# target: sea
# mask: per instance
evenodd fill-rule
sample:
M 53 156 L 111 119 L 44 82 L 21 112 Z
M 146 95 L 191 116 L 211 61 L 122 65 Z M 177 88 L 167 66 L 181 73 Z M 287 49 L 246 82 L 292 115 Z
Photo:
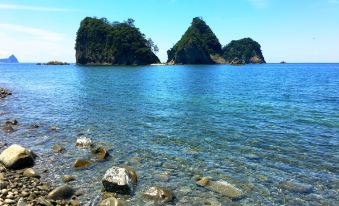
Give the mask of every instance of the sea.
M 130 205 L 157 205 L 144 198 L 143 194 L 149 187 L 156 186 L 167 188 L 175 194 L 175 200 L 164 205 L 334 205 L 339 205 L 339 64 L 271 64 L 236 66 L 224 65 L 203 65 L 119 67 L 90 67 L 74 65 L 52 66 L 29 64 L 0 64 L 0 86 L 9 89 L 13 94 L 0 101 L 0 122 L 2 127 L 6 120 L 15 119 L 19 122 L 13 133 L 7 134 L 0 130 L 0 140 L 8 145 L 16 143 L 33 150 L 38 156 L 35 168 L 43 174 L 42 179 L 56 186 L 63 184 L 61 179 L 62 175 L 75 175 L 77 180 L 69 184 L 83 194 L 79 199 L 86 205 L 95 205 L 101 200 L 103 187 L 101 181 L 106 170 L 113 166 L 127 165 L 137 171 L 138 181 L 132 195 L 121 197 Z M 87 168 L 76 170 L 73 166 L 75 159 L 93 159 L 90 149 L 82 149 L 74 146 L 78 137 L 89 137 L 95 144 L 107 148 L 111 156 L 105 161 L 97 161 Z M 215 181 L 225 181 L 242 191 L 243 195 L 240 199 L 231 199 L 219 193 L 197 185 L 196 180 L 200 177 L 207 177 Z M 62 145 L 66 150 L 61 154 L 54 154 L 51 148 L 55 144 Z M 31 128 L 36 123 L 40 128 Z

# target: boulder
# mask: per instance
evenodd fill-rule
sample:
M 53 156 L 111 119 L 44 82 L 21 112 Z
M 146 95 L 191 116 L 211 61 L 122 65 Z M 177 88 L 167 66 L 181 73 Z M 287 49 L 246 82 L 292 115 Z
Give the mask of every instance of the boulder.
M 76 177 L 74 176 L 69 175 L 66 175 L 62 176 L 62 178 L 63 182 L 67 183 L 73 181 L 75 181 Z
M 65 149 L 65 148 L 58 144 L 54 144 L 56 145 L 53 145 L 52 149 L 54 153 L 60 153 L 64 151 Z
M 100 202 L 99 206 L 121 206 L 125 205 L 124 201 L 118 199 L 113 197 L 109 197 L 111 198 L 108 198 Z
M 99 147 L 97 148 L 96 148 L 92 150 L 92 154 L 98 159 L 100 160 L 104 160 L 104 159 L 108 158 L 109 154 L 108 152 L 105 148 Z
M 289 190 L 289 191 L 297 193 L 308 194 L 313 192 L 314 188 L 312 185 L 302 183 L 292 180 L 288 180 L 290 181 L 285 181 L 281 183 L 280 183 L 279 187 L 285 190 Z
M 48 194 L 48 198 L 54 200 L 67 200 L 71 198 L 75 193 L 75 191 L 72 187 L 65 185 L 66 186 L 61 186 L 56 188 L 53 190 Z
M 34 166 L 34 162 L 35 156 L 33 152 L 19 145 L 15 144 L 9 147 L 3 151 L 0 155 L 0 162 L 4 164 L 7 168 L 14 169 L 21 169 Z
M 0 88 L 0 99 L 4 98 L 10 95 L 11 95 L 13 94 L 9 91 L 3 88 Z
M 109 169 L 108 169 L 105 174 L 102 180 L 102 183 L 106 191 L 111 192 L 113 192 L 121 194 L 130 194 L 133 190 L 133 184 L 136 184 L 137 179 L 136 174 L 135 172 L 121 167 L 113 167 Z
M 77 159 L 74 163 L 74 167 L 78 169 L 84 168 L 90 166 L 93 162 L 89 160 L 81 159 Z
M 233 185 L 225 181 L 220 181 L 222 180 L 217 181 L 213 181 L 208 179 L 209 178 L 201 178 L 195 183 L 198 185 L 204 187 L 209 190 L 216 192 L 227 197 L 231 199 L 239 199 L 243 196 L 243 192 L 239 189 L 237 188 Z
M 15 119 L 11 120 L 6 121 L 5 125 L 6 124 L 7 125 L 13 125 L 11 126 L 16 125 L 18 124 L 18 121 Z
M 32 168 L 28 168 L 24 170 L 23 175 L 27 177 L 29 177 L 40 178 L 41 176 Z
M 14 131 L 13 127 L 10 125 L 5 124 L 3 128 L 3 132 L 10 134 L 8 133 L 13 133 Z
M 152 201 L 164 203 L 172 201 L 174 198 L 174 194 L 169 190 L 164 188 L 158 187 L 151 187 L 144 193 L 144 197 L 147 199 L 154 200 Z
M 85 148 L 90 147 L 92 146 L 92 142 L 90 138 L 86 137 L 79 137 L 76 141 L 76 146 L 81 148 Z

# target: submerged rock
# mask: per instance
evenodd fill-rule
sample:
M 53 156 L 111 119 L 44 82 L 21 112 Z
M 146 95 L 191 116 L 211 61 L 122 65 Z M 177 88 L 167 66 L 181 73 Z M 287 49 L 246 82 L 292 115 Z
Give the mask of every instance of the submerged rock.
M 287 181 L 280 183 L 279 187 L 285 190 L 290 190 L 288 191 L 299 193 L 308 194 L 313 192 L 314 188 L 312 185 L 305 184 L 290 180 L 291 181 Z
M 109 153 L 108 152 L 105 148 L 99 147 L 94 149 L 93 148 L 92 153 L 97 159 L 102 160 L 103 160 L 109 157 Z
M 2 88 L 0 88 L 0 99 L 7 97 L 7 96 L 12 95 L 12 93 L 6 89 Z
M 62 178 L 63 182 L 67 183 L 75 180 L 77 178 L 74 176 L 69 175 L 66 175 L 62 176 Z
M 11 120 L 6 121 L 5 125 L 6 124 L 7 125 L 13 125 L 11 126 L 16 125 L 18 124 L 18 121 L 15 119 Z
M 195 183 L 198 185 L 204 187 L 209 190 L 216 192 L 225 196 L 231 199 L 239 199 L 243 196 L 243 192 L 239 189 L 237 188 L 233 185 L 225 181 L 214 181 L 210 180 L 207 178 L 201 178 Z
M 106 191 L 111 192 L 113 192 L 121 194 L 130 194 L 133 190 L 133 184 L 136 184 L 137 178 L 136 173 L 133 171 L 120 167 L 113 167 L 109 169 L 108 169 L 105 174 L 102 180 L 102 183 Z
M 148 199 L 152 200 L 156 202 L 160 202 L 163 203 L 172 201 L 174 198 L 174 194 L 169 190 L 164 188 L 158 187 L 151 187 L 144 193 L 144 197 Z
M 53 126 L 48 129 L 51 131 L 57 131 L 61 129 L 57 126 Z
M 29 169 L 25 169 L 23 173 L 24 176 L 29 177 L 40 178 L 41 176 L 32 168 L 27 168 Z
M 69 199 L 75 194 L 75 190 L 71 187 L 66 185 L 65 186 L 61 186 L 56 188 L 53 190 L 48 194 L 48 198 L 54 200 L 65 200 Z
M 52 149 L 54 153 L 60 153 L 64 151 L 65 149 L 65 148 L 58 144 L 54 144 L 56 145 L 53 145 Z
M 0 154 L 0 162 L 4 164 L 7 168 L 14 169 L 20 169 L 34 166 L 34 162 L 35 156 L 31 151 L 19 145 L 15 144 L 9 147 Z
M 74 163 L 74 167 L 78 169 L 84 168 L 90 166 L 93 162 L 89 160 L 81 159 L 77 159 Z
M 81 148 L 85 148 L 90 147 L 92 146 L 92 142 L 90 138 L 86 137 L 79 137 L 76 141 L 76 146 Z
M 100 202 L 99 206 L 123 206 L 125 205 L 124 201 L 118 199 L 113 197 L 109 197 L 111 198 L 108 198 Z
M 15 132 L 14 131 L 14 130 L 12 126 L 11 125 L 7 125 L 7 123 L 3 128 L 3 132 L 7 133 L 7 134 Z

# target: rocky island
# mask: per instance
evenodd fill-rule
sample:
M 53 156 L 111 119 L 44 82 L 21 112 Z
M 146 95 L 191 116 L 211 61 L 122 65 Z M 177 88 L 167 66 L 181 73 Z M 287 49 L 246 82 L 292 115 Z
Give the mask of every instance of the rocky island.
M 76 63 L 83 65 L 147 65 L 156 63 L 160 63 L 160 61 L 154 53 L 157 49 L 152 40 L 147 40 L 137 27 L 135 27 L 133 18 L 123 22 L 115 22 L 111 23 L 105 18 L 98 19 L 96 18 L 86 17 L 81 23 L 76 38 L 76 43 L 75 47 L 76 53 Z
M 196 16 L 193 20 L 191 25 L 182 37 L 168 52 L 168 64 L 236 64 L 234 65 L 243 64 L 258 64 L 265 63 L 265 61 L 261 51 L 261 46 L 255 41 L 249 38 L 233 41 L 224 47 L 222 47 L 218 39 L 211 29 L 202 18 Z
M 222 48 L 220 43 L 216 36 L 207 24 L 201 18 L 197 17 L 193 19 L 193 20 L 191 25 L 182 37 L 168 52 L 168 64 L 211 64 L 216 63 L 212 60 L 212 56 L 221 54 Z
M 9 56 L 8 58 L 0 59 L 0 63 L 19 63 L 18 59 L 13 55 Z

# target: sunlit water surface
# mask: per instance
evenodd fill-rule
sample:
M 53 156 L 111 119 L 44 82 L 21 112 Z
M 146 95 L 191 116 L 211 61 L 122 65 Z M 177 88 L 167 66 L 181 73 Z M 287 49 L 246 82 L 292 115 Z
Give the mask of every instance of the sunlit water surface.
M 40 171 L 49 168 L 45 178 L 57 185 L 61 184 L 61 174 L 76 175 L 78 179 L 70 184 L 85 194 L 81 198 L 82 202 L 88 203 L 100 200 L 102 187 L 101 180 L 106 170 L 112 165 L 129 165 L 138 172 L 139 181 L 134 194 L 127 200 L 130 205 L 140 205 L 151 204 L 142 197 L 143 192 L 150 186 L 162 186 L 170 189 L 177 195 L 173 205 L 318 205 L 339 205 L 339 64 L 274 64 L 241 66 L 237 67 L 227 66 L 116 67 L 44 66 L 29 64 L 10 65 L 0 65 L 0 86 L 10 89 L 14 95 L 0 101 L 0 122 L 10 119 L 18 119 L 19 125 L 14 133 L 7 135 L 0 131 L 0 139 L 8 143 L 18 143 L 34 150 L 40 156 L 36 166 Z M 95 142 L 108 148 L 112 157 L 107 161 L 99 162 L 84 170 L 75 170 L 72 163 L 78 158 L 92 158 L 89 150 L 83 150 L 75 148 L 75 140 L 80 135 L 88 136 Z M 242 190 L 245 195 L 242 199 L 233 202 L 229 199 L 218 194 L 196 186 L 194 180 L 197 176 L 206 176 L 218 180 L 225 180 Z M 51 146 L 57 143 L 67 148 L 65 153 L 57 155 L 52 153 Z M 312 190 L 303 192 L 294 187 L 312 186 Z M 41 125 L 39 129 L 28 129 L 33 122 Z M 53 125 L 61 128 L 56 132 L 48 131 Z M 286 187 L 286 182 L 293 183 L 290 187 Z

